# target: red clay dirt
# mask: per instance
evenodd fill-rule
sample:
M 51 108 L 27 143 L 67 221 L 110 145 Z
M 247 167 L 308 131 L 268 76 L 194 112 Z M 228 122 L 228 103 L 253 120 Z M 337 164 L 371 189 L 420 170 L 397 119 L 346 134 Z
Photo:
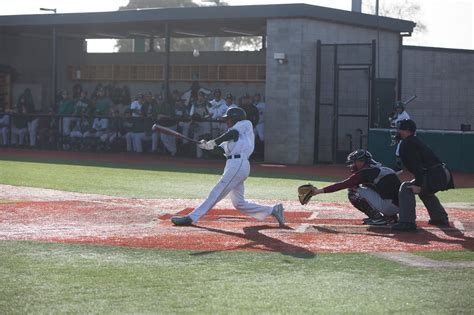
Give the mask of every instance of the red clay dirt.
M 0 235 L 0 240 L 24 240 L 137 247 L 196 250 L 198 254 L 227 250 L 312 254 L 320 252 L 371 252 L 437 250 L 474 250 L 474 210 L 461 208 L 447 208 L 452 227 L 442 229 L 427 225 L 428 216 L 423 206 L 417 210 L 419 228 L 416 232 L 394 233 L 387 227 L 369 227 L 361 224 L 363 216 L 347 203 L 333 203 L 312 201 L 308 206 L 300 206 L 297 201 L 285 202 L 287 227 L 280 229 L 271 217 L 261 223 L 232 209 L 229 200 L 224 200 L 192 227 L 174 227 L 168 219 L 174 214 L 185 214 L 199 204 L 200 200 L 144 199 L 131 199 L 63 192 L 45 189 L 0 185 Z M 52 153 L 55 158 L 103 160 L 110 163 L 111 156 L 105 155 L 75 153 L 53 152 L 7 150 L 11 156 L 31 157 L 32 152 L 46 158 Z M 222 168 L 222 161 L 174 160 L 160 158 L 159 163 L 210 165 Z M 316 166 L 305 173 L 309 175 L 316 171 L 318 175 L 338 176 L 344 168 Z M 158 158 L 122 156 L 124 160 L 117 161 L 114 157 L 114 162 L 141 163 L 158 163 Z M 302 171 L 303 167 L 272 166 L 287 170 Z M 258 200 L 259 203 L 274 204 L 276 200 Z
M 260 222 L 229 208 L 213 209 L 194 226 L 188 227 L 177 227 L 172 225 L 168 218 L 177 212 L 172 210 L 171 200 L 108 199 L 31 201 L 6 203 L 0 204 L 0 240 L 28 240 L 52 242 L 106 245 L 134 247 L 196 250 L 200 252 L 229 250 L 248 251 L 273 251 L 285 253 L 350 252 L 364 252 L 474 249 L 474 212 L 470 210 L 448 209 L 452 223 L 450 228 L 440 229 L 426 225 L 427 216 L 424 210 L 419 209 L 422 219 L 417 223 L 421 228 L 415 233 L 392 233 L 387 227 L 368 227 L 361 224 L 361 217 L 347 203 L 316 203 L 312 208 L 293 210 L 298 207 L 293 203 L 289 203 L 286 215 L 287 228 L 279 229 L 273 218 Z M 187 214 L 192 208 L 180 210 L 178 214 Z

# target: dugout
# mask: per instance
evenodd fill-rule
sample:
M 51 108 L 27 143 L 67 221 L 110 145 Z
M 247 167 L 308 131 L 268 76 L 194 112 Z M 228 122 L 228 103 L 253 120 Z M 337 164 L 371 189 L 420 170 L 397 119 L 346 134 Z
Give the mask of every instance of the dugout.
M 93 84 L 101 82 L 129 83 L 137 91 L 158 87 L 168 93 L 172 88 L 182 89 L 196 81 L 210 89 L 218 87 L 225 91 L 260 92 L 266 96 L 267 110 L 265 120 L 266 137 L 265 146 L 265 160 L 272 163 L 309 164 L 320 162 L 338 162 L 346 155 L 351 145 L 366 147 L 369 128 L 380 124 L 382 113 L 393 106 L 394 99 L 401 98 L 402 49 L 403 37 L 410 35 L 415 25 L 413 22 L 303 4 L 155 9 L 107 12 L 13 16 L 0 16 L 0 63 L 16 69 L 18 75 L 17 80 L 1 87 L 14 95 L 16 90 L 30 85 L 43 109 L 50 106 L 55 90 L 72 87 L 74 83 Z M 209 37 L 248 36 L 260 36 L 264 44 L 259 51 L 203 52 L 195 59 L 190 52 L 174 52 L 166 48 L 164 52 L 145 51 L 122 54 L 87 54 L 84 49 L 84 38 L 163 38 L 167 44 L 173 38 L 202 35 Z

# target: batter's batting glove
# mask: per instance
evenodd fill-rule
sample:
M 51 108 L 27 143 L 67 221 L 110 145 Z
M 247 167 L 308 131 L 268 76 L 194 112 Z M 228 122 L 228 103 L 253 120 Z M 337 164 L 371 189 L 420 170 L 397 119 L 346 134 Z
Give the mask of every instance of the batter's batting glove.
M 216 144 L 214 140 L 207 141 L 203 140 L 202 139 L 198 145 L 199 148 L 206 150 L 213 150 L 215 148 Z

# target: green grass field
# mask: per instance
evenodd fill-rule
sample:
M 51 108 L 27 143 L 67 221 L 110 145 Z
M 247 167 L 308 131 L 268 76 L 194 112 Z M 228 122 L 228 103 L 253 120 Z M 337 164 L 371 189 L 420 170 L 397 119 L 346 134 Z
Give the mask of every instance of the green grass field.
M 158 166 L 146 166 L 140 167 L 135 165 L 99 163 L 91 162 L 58 161 L 54 163 L 38 160 L 18 161 L 0 160 L 0 183 L 14 185 L 48 188 L 76 192 L 93 193 L 114 196 L 149 198 L 182 198 L 186 199 L 205 198 L 220 176 L 222 169 Z M 319 187 L 327 185 L 339 180 L 339 178 L 321 177 L 314 178 L 302 175 L 256 172 L 252 172 L 246 183 L 246 196 L 251 199 L 271 199 L 296 200 L 296 187 L 304 183 L 310 182 Z M 474 203 L 474 188 L 462 188 L 439 193 L 440 200 L 444 202 L 459 202 Z M 347 194 L 344 190 L 330 194 L 317 195 L 318 200 L 325 201 L 347 201 Z
M 0 245 L 0 314 L 61 313 L 141 314 L 148 313 L 300 313 L 355 313 L 366 314 L 387 313 L 472 314 L 474 310 L 474 268 L 425 268 L 409 267 L 367 254 L 287 254 L 283 253 L 201 252 L 54 244 L 24 241 L 4 241 Z M 201 168 L 150 167 L 61 161 L 24 161 L 0 160 L 0 183 L 14 185 L 50 188 L 70 191 L 130 197 L 153 198 L 204 198 L 220 175 L 220 170 Z M 335 178 L 314 178 L 253 172 L 246 184 L 248 198 L 294 200 L 296 185 L 309 181 L 320 186 L 333 182 Z M 470 251 L 453 252 L 423 252 L 418 255 L 440 260 L 474 260 L 474 254 Z M 474 202 L 474 188 L 452 190 L 441 195 L 442 201 Z M 322 195 L 320 200 L 346 201 L 344 192 Z

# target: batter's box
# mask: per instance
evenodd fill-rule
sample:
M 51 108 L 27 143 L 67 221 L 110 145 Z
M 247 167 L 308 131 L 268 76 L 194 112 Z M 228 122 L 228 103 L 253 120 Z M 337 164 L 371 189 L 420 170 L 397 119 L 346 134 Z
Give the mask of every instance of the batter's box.
M 207 221 L 213 221 L 254 222 L 259 221 L 243 213 L 242 213 L 235 209 L 211 209 L 199 220 L 200 222 Z M 311 221 L 311 215 L 314 213 L 310 211 L 291 211 L 285 212 L 285 223 L 303 223 Z M 159 217 L 160 220 L 169 220 L 173 215 L 180 216 L 184 216 L 189 214 L 194 208 L 186 208 L 175 214 L 165 214 Z M 276 220 L 270 216 L 264 222 L 273 222 Z

